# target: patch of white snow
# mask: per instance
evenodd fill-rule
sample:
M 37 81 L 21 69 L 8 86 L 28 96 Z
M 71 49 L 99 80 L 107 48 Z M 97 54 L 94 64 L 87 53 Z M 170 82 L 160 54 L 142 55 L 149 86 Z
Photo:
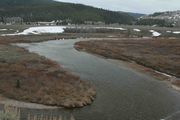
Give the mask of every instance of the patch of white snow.
M 1 36 L 8 36 L 19 35 L 23 35 L 36 34 L 40 34 L 45 33 L 43 34 L 48 33 L 63 33 L 64 32 L 64 28 L 67 28 L 64 26 L 42 26 L 40 27 L 31 27 L 27 29 L 26 28 L 23 32 L 15 31 L 18 32 L 18 33 L 10 34 L 4 34 Z
M 138 32 L 142 31 L 139 29 L 133 29 L 134 31 Z
M 175 31 L 172 33 L 176 34 L 180 34 L 180 31 Z
M 170 75 L 162 72 L 156 71 L 155 72 L 163 75 L 167 77 L 174 77 Z
M 122 30 L 123 31 L 128 29 L 123 28 L 111 27 L 94 27 L 97 29 L 109 29 L 114 30 L 112 29 L 117 30 Z
M 7 31 L 7 29 L 0 29 L 0 31 Z
M 171 33 L 173 31 L 166 31 L 167 33 Z
M 161 35 L 162 34 L 154 30 L 149 30 L 155 38 L 156 37 L 157 37 Z

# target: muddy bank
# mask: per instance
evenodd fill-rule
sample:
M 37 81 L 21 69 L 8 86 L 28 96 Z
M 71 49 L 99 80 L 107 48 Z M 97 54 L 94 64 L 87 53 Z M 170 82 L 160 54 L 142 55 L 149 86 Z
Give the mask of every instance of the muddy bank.
M 180 72 L 180 56 L 178 52 L 179 50 L 180 52 L 180 41 L 177 39 L 125 39 L 120 39 L 118 40 L 101 40 L 95 41 L 97 40 L 86 41 L 82 41 L 75 44 L 75 48 L 79 50 L 83 50 L 92 53 L 97 54 L 103 56 L 107 58 L 116 59 L 130 62 L 134 62 L 140 65 L 145 66 L 143 69 L 146 71 L 150 71 L 157 76 L 159 76 L 164 79 L 171 81 L 172 84 L 177 86 L 180 87 L 180 82 L 179 78 Z M 136 66 L 132 66 L 136 68 L 138 67 Z M 147 67 L 148 69 L 144 68 Z M 171 79 L 166 79 L 169 78 Z
M 95 97 L 96 93 L 95 89 L 92 85 L 85 81 L 80 80 L 80 78 L 76 76 L 71 74 L 70 72 L 66 71 L 55 62 L 52 61 L 33 53 L 30 53 L 24 49 L 15 46 L 7 45 L 0 44 L 0 93 L 5 97 L 18 100 L 23 101 L 42 104 L 56 106 L 60 106 L 69 108 L 78 107 L 82 107 L 92 103 Z

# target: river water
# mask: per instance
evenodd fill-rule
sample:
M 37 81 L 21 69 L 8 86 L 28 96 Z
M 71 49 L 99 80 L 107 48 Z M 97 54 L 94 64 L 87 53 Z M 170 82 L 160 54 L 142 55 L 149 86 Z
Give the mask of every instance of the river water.
M 80 109 L 68 110 L 59 110 L 60 113 L 68 114 L 76 120 L 159 120 L 168 117 L 170 117 L 166 119 L 171 120 L 180 120 L 180 118 L 176 116 L 176 119 L 171 118 L 170 116 L 179 113 L 180 107 L 180 93 L 168 87 L 166 83 L 159 81 L 152 77 L 134 70 L 122 64 L 119 64 L 110 60 L 95 56 L 84 52 L 80 52 L 74 49 L 74 43 L 82 39 L 77 39 L 73 40 L 58 40 L 39 43 L 23 44 L 18 45 L 27 49 L 31 52 L 34 52 L 53 60 L 57 61 L 60 64 L 66 69 L 71 71 L 75 74 L 80 76 L 83 79 L 90 81 L 96 87 L 97 91 L 97 97 L 92 105 Z M 56 114 L 58 114 L 58 110 L 56 110 Z

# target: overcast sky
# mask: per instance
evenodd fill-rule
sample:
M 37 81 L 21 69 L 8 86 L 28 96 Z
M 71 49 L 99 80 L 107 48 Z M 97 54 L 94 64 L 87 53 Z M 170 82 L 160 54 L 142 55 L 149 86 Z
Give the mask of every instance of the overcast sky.
M 180 0 L 57 0 L 55 1 L 69 2 L 76 3 L 80 3 L 97 7 L 102 8 L 103 8 L 116 11 L 124 11 L 131 12 L 144 13 L 149 14 L 155 12 L 163 11 L 176 10 L 180 9 Z

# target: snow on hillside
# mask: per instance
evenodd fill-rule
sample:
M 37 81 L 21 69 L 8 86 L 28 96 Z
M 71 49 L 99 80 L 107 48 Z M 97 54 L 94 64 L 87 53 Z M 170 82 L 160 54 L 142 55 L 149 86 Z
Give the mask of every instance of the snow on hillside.
M 172 33 L 172 31 L 165 31 L 168 33 Z
M 134 31 L 138 32 L 142 31 L 139 29 L 133 29 Z
M 64 32 L 64 28 L 67 28 L 64 26 L 42 26 L 40 27 L 31 27 L 27 29 L 26 29 L 22 32 L 20 32 L 12 34 L 4 34 L 1 36 L 8 36 L 19 35 L 23 35 L 38 34 L 53 33 L 63 33 Z
M 175 31 L 172 33 L 176 34 L 180 34 L 180 31 Z
M 176 10 L 178 11 L 169 11 L 158 13 L 150 14 L 152 15 L 143 16 L 140 18 L 138 19 L 150 19 L 161 20 L 165 20 L 167 24 L 170 24 L 177 27 L 180 27 L 180 10 Z
M 123 31 L 128 29 L 123 28 L 111 27 L 95 27 L 95 29 L 109 29 L 114 30 L 112 29 L 117 30 L 122 30 Z
M 162 34 L 154 30 L 149 30 L 155 38 L 156 37 L 157 37 L 161 35 Z
M 6 31 L 8 29 L 0 29 L 0 31 Z

